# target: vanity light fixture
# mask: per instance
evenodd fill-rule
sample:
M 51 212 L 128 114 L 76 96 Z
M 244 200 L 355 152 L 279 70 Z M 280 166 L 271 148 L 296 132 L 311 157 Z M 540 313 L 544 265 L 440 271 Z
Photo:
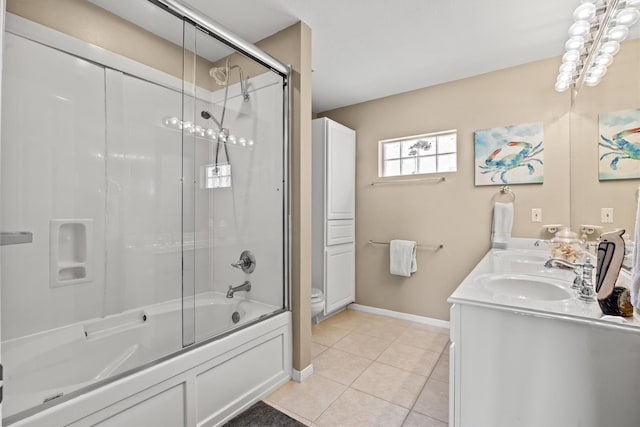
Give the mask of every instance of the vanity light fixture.
M 188 121 L 183 121 L 176 117 L 165 117 L 162 121 L 163 125 L 168 128 L 182 131 L 183 130 L 192 135 L 203 138 L 209 139 L 213 141 L 228 142 L 234 145 L 253 147 L 255 143 L 252 139 L 248 139 L 230 134 L 228 129 L 224 128 L 220 130 L 216 130 L 212 128 L 205 128 Z
M 613 56 L 620 50 L 620 43 L 628 37 L 630 27 L 640 20 L 640 0 L 582 0 L 580 5 L 576 8 L 573 15 L 574 22 L 568 30 L 569 38 L 565 45 L 566 52 L 563 56 L 555 87 L 556 91 L 563 92 L 573 87 L 578 91 L 583 83 L 589 86 L 596 86 L 607 72 L 607 68 L 613 61 Z

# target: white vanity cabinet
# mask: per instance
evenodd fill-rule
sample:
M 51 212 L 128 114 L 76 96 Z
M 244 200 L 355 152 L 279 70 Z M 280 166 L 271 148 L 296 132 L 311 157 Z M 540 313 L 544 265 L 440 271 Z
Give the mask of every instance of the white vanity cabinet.
M 325 315 L 344 307 L 355 300 L 355 250 L 354 246 L 355 226 L 355 131 L 327 118 L 313 119 L 312 168 L 312 252 L 313 286 L 323 290 L 325 297 Z
M 543 267 L 549 252 L 536 250 L 533 239 L 512 239 L 522 247 L 505 250 L 492 249 L 447 300 L 452 304 L 450 320 L 450 362 L 449 425 L 457 427 L 556 427 L 640 426 L 640 316 L 625 318 L 603 316 L 597 301 L 579 301 L 571 287 L 573 276 L 571 271 Z M 556 285 L 567 292 L 566 297 L 560 298 L 542 291 Z
M 456 303 L 451 309 L 450 388 L 450 426 L 497 427 L 538 427 L 600 427 L 604 426 L 633 427 L 640 426 L 640 335 L 637 327 L 612 323 L 583 321 L 535 313 Z

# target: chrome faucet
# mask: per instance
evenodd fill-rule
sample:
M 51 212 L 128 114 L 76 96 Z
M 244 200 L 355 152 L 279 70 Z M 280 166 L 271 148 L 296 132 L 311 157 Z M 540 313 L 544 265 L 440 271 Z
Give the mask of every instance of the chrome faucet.
M 559 264 L 571 268 L 576 269 L 576 274 L 579 275 L 574 282 L 573 288 L 577 290 L 578 298 L 587 301 L 591 301 L 594 299 L 595 293 L 592 280 L 593 271 L 594 267 L 588 258 L 584 263 L 572 263 L 560 258 L 551 258 L 544 263 L 545 268 L 550 268 L 555 264 Z
M 229 286 L 227 294 L 226 293 L 226 298 L 233 298 L 235 292 L 242 291 L 247 291 L 247 292 L 251 290 L 251 285 L 250 281 L 246 281 L 243 283 L 235 287 L 231 286 Z

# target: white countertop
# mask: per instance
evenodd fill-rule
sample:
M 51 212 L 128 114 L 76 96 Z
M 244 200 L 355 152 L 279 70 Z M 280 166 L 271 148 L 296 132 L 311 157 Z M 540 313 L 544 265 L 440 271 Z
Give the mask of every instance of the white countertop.
M 578 299 L 570 287 L 575 276 L 573 272 L 555 267 L 548 269 L 544 267 L 544 260 L 549 258 L 549 249 L 548 245 L 534 246 L 535 239 L 513 238 L 508 249 L 491 249 L 476 266 L 449 297 L 448 302 L 454 304 L 469 304 L 522 313 L 588 323 L 596 325 L 615 328 L 632 329 L 640 333 L 640 316 L 637 310 L 632 318 L 603 315 L 597 301 L 587 302 Z M 557 300 L 541 300 L 516 296 L 494 291 L 478 282 L 479 278 L 495 274 L 504 274 L 543 277 L 553 280 L 555 284 L 567 289 L 572 295 L 569 299 Z M 618 286 L 628 286 L 630 275 L 623 269 L 618 280 Z

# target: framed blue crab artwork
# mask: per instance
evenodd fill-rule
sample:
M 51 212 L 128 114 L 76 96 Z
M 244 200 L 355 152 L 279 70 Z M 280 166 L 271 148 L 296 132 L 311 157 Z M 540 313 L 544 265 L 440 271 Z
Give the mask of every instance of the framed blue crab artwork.
M 640 178 L 640 108 L 599 114 L 599 154 L 599 180 L 614 180 Z
M 480 130 L 475 131 L 475 186 L 543 183 L 544 178 L 543 139 L 543 122 L 523 124 Z

